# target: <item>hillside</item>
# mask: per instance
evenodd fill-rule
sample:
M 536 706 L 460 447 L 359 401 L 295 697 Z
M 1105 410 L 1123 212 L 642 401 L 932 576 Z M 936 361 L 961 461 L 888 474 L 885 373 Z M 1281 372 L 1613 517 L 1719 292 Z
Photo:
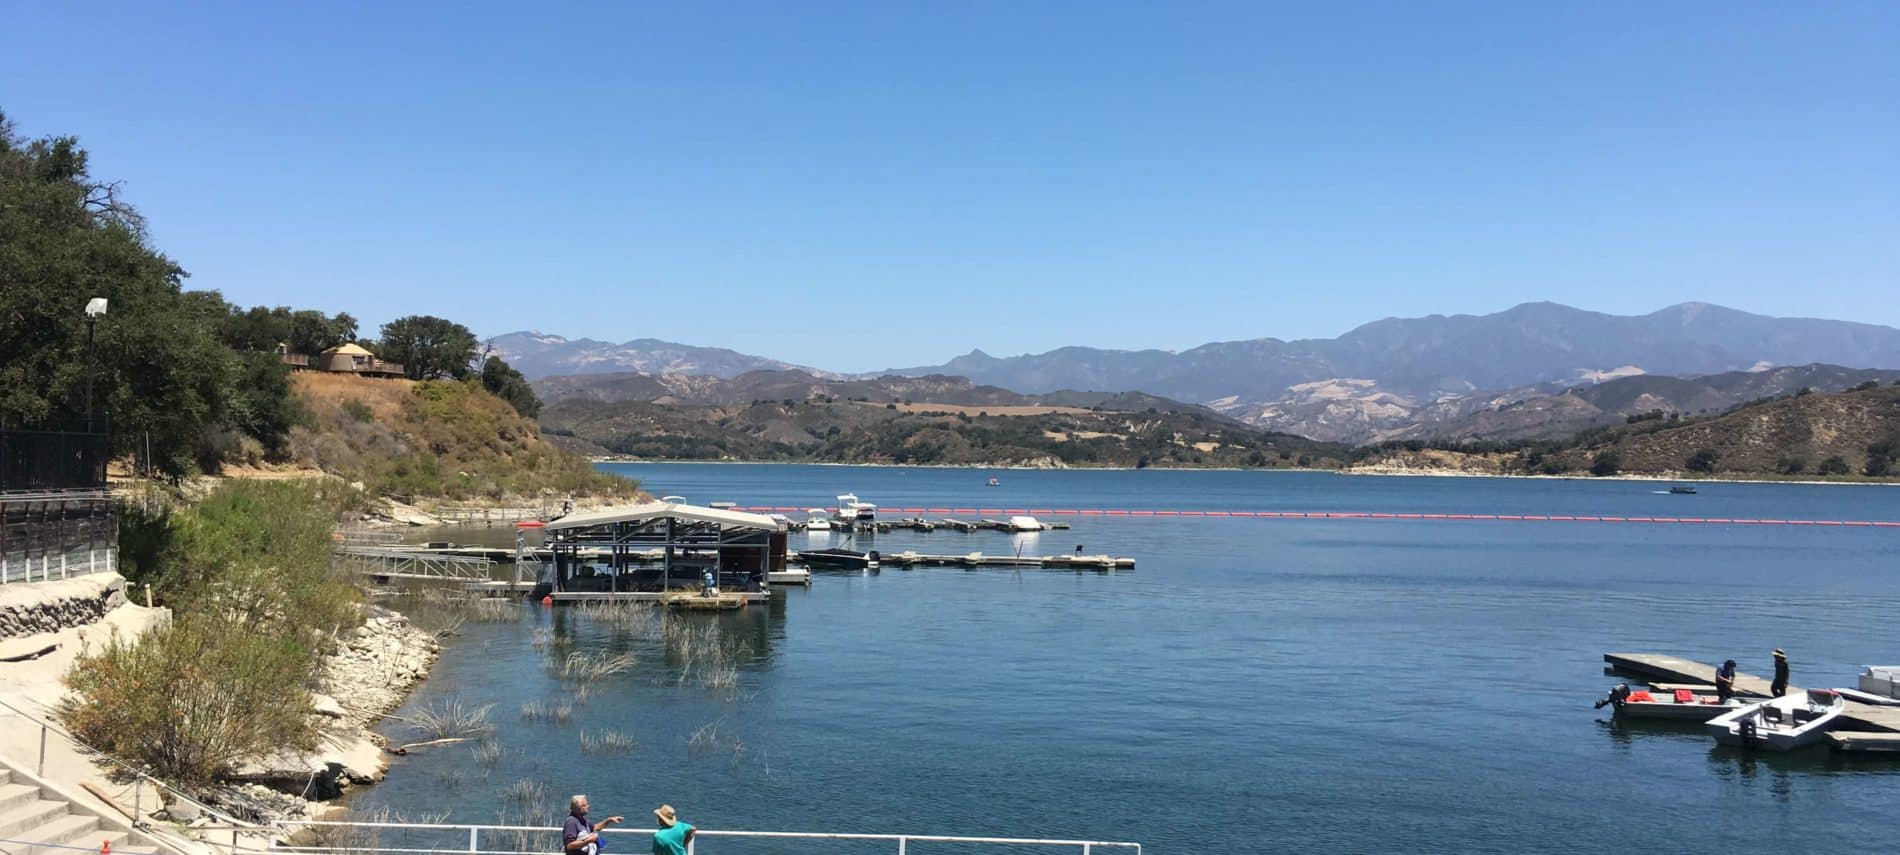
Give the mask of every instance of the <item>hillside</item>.
M 1900 379 L 1900 370 L 1854 369 L 1831 365 L 1818 364 L 1690 377 L 1639 375 L 1618 378 L 1553 394 L 1536 395 L 1475 411 L 1419 412 L 1412 427 L 1386 434 L 1391 438 L 1445 438 L 1483 440 L 1564 439 L 1586 429 L 1621 423 L 1631 416 L 1649 413 L 1700 415 L 1719 413 L 1750 401 L 1790 395 L 1804 388 L 1826 392 L 1842 391 L 1869 381 L 1885 384 Z
M 1869 383 L 1848 392 L 1800 394 L 1741 406 L 1722 414 L 1705 417 L 1636 417 L 1616 426 L 1586 431 L 1567 441 L 1520 444 L 1505 448 L 1482 445 L 1435 449 L 1415 441 L 1361 450 L 1355 468 L 1374 471 L 1399 470 L 1489 472 L 1503 474 L 1635 474 L 1677 477 L 1818 478 L 1845 480 L 1890 479 L 1900 470 L 1900 385 L 1875 386 Z
M 971 405 L 861 401 L 826 397 L 697 406 L 631 400 L 611 404 L 576 398 L 552 404 L 541 415 L 546 430 L 581 449 L 596 448 L 643 458 L 795 461 L 940 465 L 1249 467 L 1338 466 L 1347 458 L 1346 447 L 1261 432 L 1197 408 L 1122 412 L 1040 404 Z
M 701 347 L 653 339 L 636 339 L 616 344 L 585 338 L 573 340 L 534 332 L 517 332 L 496 336 L 487 342 L 492 354 L 501 357 L 530 379 L 566 375 L 632 372 L 720 377 L 733 377 L 746 372 L 762 370 L 800 370 L 800 366 L 721 348 Z
M 535 498 L 573 493 L 584 496 L 631 496 L 638 488 L 633 482 L 597 473 L 585 458 L 567 453 L 542 440 L 537 426 L 474 382 L 378 379 L 320 372 L 297 372 L 292 378 L 295 397 L 313 416 L 309 424 L 292 428 L 289 451 L 293 460 L 368 486 L 372 491 L 408 498 L 492 499 Z

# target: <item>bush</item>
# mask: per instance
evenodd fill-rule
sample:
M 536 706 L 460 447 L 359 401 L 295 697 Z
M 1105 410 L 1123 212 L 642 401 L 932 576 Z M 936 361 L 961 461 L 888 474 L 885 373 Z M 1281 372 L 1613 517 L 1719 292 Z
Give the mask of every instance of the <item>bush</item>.
M 1707 448 L 1702 448 L 1692 453 L 1685 463 L 1686 468 L 1691 471 L 1703 473 L 1710 473 L 1715 471 L 1720 456 L 1718 451 Z
M 1867 459 L 1863 469 L 1864 474 L 1871 477 L 1885 477 L 1893 473 L 1893 459 L 1882 456 L 1872 456 Z
M 1880 385 L 1878 380 L 1868 380 L 1853 387 L 1848 391 L 1853 392 L 1859 392 L 1871 390 L 1876 388 Z
M 1819 466 L 1817 472 L 1822 475 L 1838 475 L 1847 474 L 1849 470 L 1848 465 L 1844 458 L 1839 455 L 1827 457 Z
M 374 421 L 374 412 L 368 405 L 359 399 L 351 398 L 342 402 L 340 408 L 347 417 L 359 423 L 368 423 Z
M 250 631 L 208 615 L 190 614 L 130 642 L 113 636 L 97 654 L 81 657 L 64 680 L 74 692 L 57 711 L 65 726 L 81 740 L 120 758 L 149 767 L 157 776 L 187 785 L 205 785 L 228 773 L 241 758 L 282 748 L 309 749 L 316 743 L 306 682 L 313 676 L 310 652 L 290 636 Z
M 1805 458 L 1797 457 L 1782 457 L 1777 464 L 1777 469 L 1781 474 L 1790 475 L 1796 475 L 1804 471 L 1807 465 Z
M 1592 475 L 1600 477 L 1611 476 L 1617 474 L 1620 468 L 1620 458 L 1614 451 L 1604 451 L 1596 455 L 1589 470 Z

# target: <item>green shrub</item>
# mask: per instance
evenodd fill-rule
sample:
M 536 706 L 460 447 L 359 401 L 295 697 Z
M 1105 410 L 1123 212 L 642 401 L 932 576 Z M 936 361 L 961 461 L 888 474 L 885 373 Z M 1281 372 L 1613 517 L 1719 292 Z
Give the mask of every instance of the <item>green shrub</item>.
M 1705 473 L 1714 472 L 1720 456 L 1716 450 L 1708 448 L 1701 448 L 1692 453 L 1685 463 L 1686 468 L 1691 471 Z
M 289 636 L 252 631 L 209 615 L 188 614 L 131 642 L 113 636 L 98 653 L 81 657 L 64 679 L 73 692 L 57 711 L 65 726 L 83 741 L 117 757 L 145 766 L 160 777 L 187 785 L 205 785 L 228 773 L 240 759 L 281 748 L 309 749 L 317 742 L 306 685 L 313 673 L 309 650 Z
M 1613 451 L 1602 451 L 1595 456 L 1589 471 L 1592 475 L 1601 477 L 1616 475 L 1620 469 L 1620 457 Z
M 1796 475 L 1804 471 L 1807 465 L 1805 458 L 1794 456 L 1781 458 L 1778 462 L 1777 468 L 1780 473 L 1787 475 Z
M 1819 465 L 1817 472 L 1822 475 L 1840 475 L 1845 474 L 1849 471 L 1849 467 L 1843 456 L 1835 455 L 1827 458 Z
M 346 416 L 359 423 L 366 423 L 374 421 L 374 412 L 368 405 L 359 399 L 352 398 L 342 402 L 340 406 L 342 411 Z

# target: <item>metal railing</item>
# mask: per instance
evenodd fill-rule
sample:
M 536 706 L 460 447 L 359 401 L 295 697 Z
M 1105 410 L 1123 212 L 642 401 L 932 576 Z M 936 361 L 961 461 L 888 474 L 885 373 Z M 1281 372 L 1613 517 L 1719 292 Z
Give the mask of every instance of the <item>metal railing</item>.
M 96 759 L 117 768 L 133 781 L 134 802 L 132 823 L 135 828 L 144 831 L 146 826 L 141 784 L 149 784 L 179 801 L 193 806 L 207 815 L 232 828 L 255 829 L 264 827 L 231 816 L 198 800 L 161 780 L 130 764 L 119 760 L 93 747 L 63 729 L 1 699 L 0 707 L 40 728 L 34 775 L 44 780 L 49 735 L 55 736 L 78 751 L 81 755 Z
M 560 826 L 526 826 L 295 820 L 278 820 L 269 824 L 279 832 L 272 840 L 289 840 L 300 830 L 358 835 L 334 845 L 297 845 L 273 842 L 271 850 L 306 855 L 385 853 L 392 855 L 425 855 L 429 853 L 460 853 L 466 855 L 540 855 L 548 847 L 482 848 L 484 832 L 492 838 L 512 836 L 560 834 Z M 1134 842 L 1069 839 L 964 836 L 880 833 L 874 834 L 810 832 L 778 832 L 696 829 L 694 839 L 688 843 L 688 853 L 694 852 L 698 840 L 713 838 L 780 841 L 850 841 L 894 844 L 897 855 L 905 855 L 911 843 L 939 843 L 985 846 L 1029 846 L 1076 850 L 1085 855 L 1092 855 L 1097 850 L 1132 852 L 1141 855 L 1142 845 Z M 446 843 L 440 846 L 366 846 L 364 837 L 379 837 L 383 830 L 433 832 Z M 644 829 L 604 829 L 603 834 L 651 837 L 655 831 Z
M 333 549 L 333 566 L 371 576 L 396 579 L 455 581 L 486 581 L 490 579 L 494 563 L 490 558 L 438 554 L 415 550 L 385 547 L 343 545 Z

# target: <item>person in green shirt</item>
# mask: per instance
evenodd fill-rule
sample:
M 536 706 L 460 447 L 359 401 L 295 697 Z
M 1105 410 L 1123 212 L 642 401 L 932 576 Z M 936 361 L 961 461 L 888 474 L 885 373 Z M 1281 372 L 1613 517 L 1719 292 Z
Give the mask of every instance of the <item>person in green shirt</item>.
M 652 850 L 653 855 L 686 855 L 689 845 L 695 834 L 695 828 L 687 823 L 679 822 L 674 808 L 670 805 L 663 805 L 654 811 L 661 827 L 653 834 Z

